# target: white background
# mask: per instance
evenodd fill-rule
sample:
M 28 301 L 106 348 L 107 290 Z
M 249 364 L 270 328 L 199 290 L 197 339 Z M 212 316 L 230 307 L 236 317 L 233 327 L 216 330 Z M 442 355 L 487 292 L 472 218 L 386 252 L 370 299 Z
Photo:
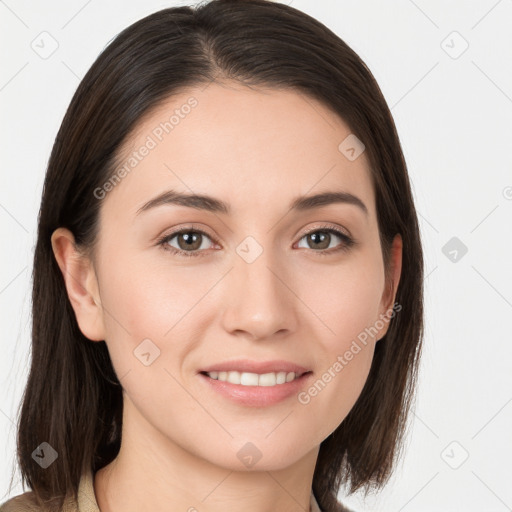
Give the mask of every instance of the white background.
M 379 493 L 364 500 L 358 495 L 339 499 L 357 511 L 512 511 L 512 364 L 512 260 L 511 256 L 512 214 L 512 0 L 461 1 L 392 0 L 286 1 L 290 4 L 325 23 L 361 56 L 377 79 L 395 119 L 409 169 L 420 220 L 426 260 L 426 336 L 418 393 L 403 457 L 388 485 Z M 78 83 L 102 49 L 120 30 L 153 11 L 187 2 L 73 0 L 36 2 L 8 0 L 0 2 L 1 65 L 0 69 L 1 147 L 0 234 L 2 242 L 0 276 L 1 344 L 0 425 L 3 462 L 0 466 L 0 502 L 22 492 L 18 471 L 10 496 L 7 490 L 15 458 L 15 419 L 28 371 L 30 339 L 30 281 L 37 215 L 46 165 L 57 130 Z M 57 50 L 44 60 L 30 46 L 44 30 L 58 42 Z M 468 247 L 468 253 L 453 263 L 441 250 L 455 236 Z M 461 55 L 465 39 L 469 46 Z

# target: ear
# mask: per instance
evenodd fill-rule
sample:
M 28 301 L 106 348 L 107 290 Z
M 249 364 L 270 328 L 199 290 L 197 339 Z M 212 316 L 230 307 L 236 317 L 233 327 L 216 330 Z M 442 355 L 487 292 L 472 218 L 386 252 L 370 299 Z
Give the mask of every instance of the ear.
M 81 332 L 89 339 L 95 341 L 103 341 L 105 337 L 105 332 L 97 278 L 91 261 L 77 249 L 73 234 L 67 228 L 58 228 L 53 232 L 51 239 L 52 249 L 64 279 L 68 297 L 73 308 Z
M 376 339 L 379 340 L 387 333 L 389 327 L 390 319 L 396 314 L 395 311 L 400 311 L 402 306 L 400 305 L 393 309 L 397 290 L 401 275 L 402 261 L 402 249 L 403 245 L 401 235 L 396 233 L 391 247 L 390 262 L 391 267 L 390 272 L 390 279 L 387 280 L 381 302 L 380 309 L 380 316 L 379 318 L 385 325 L 380 331 Z

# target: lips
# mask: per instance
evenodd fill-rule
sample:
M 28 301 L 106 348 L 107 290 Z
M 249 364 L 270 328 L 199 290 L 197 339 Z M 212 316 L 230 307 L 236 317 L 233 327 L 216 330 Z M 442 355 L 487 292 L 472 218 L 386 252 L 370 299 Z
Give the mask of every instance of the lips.
M 287 373 L 293 372 L 300 376 L 309 371 L 306 367 L 292 362 L 283 360 L 261 361 L 241 360 L 241 359 L 218 363 L 201 369 L 198 373 L 222 372 L 237 371 L 241 373 L 253 373 L 260 374 L 286 372 Z
M 211 377 L 205 372 L 198 372 L 199 381 L 203 383 L 206 387 L 205 389 L 208 394 L 212 390 L 216 395 L 228 400 L 232 403 L 247 407 L 267 407 L 278 404 L 291 399 L 295 396 L 309 384 L 314 377 L 313 371 L 308 371 L 290 381 L 273 385 L 254 385 L 250 382 L 246 385 L 223 381 Z M 293 371 L 287 375 L 296 375 Z M 251 379 L 257 376 L 253 373 Z

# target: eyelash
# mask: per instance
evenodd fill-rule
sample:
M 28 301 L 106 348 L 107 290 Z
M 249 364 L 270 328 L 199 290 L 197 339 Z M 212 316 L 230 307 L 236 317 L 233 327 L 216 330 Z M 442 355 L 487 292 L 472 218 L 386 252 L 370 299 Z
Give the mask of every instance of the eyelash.
M 218 243 L 216 240 L 203 230 L 194 228 L 183 228 L 183 229 L 175 231 L 158 239 L 157 244 L 164 250 L 180 256 L 191 257 L 204 256 L 205 250 L 185 251 L 178 249 L 169 245 L 168 242 L 177 235 L 184 233 L 198 233 L 211 239 L 213 243 Z M 343 242 L 336 248 L 319 250 L 309 249 L 321 256 L 328 256 L 341 251 L 347 251 L 357 244 L 355 240 L 339 230 L 328 226 L 320 226 L 302 235 L 298 242 L 307 236 L 318 232 L 334 234 L 340 238 Z

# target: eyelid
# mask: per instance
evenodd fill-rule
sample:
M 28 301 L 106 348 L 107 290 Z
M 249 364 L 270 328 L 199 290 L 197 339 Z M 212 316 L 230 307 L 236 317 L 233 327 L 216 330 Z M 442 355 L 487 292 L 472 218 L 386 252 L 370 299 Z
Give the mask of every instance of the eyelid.
M 326 222 L 322 222 L 321 224 L 310 227 L 302 231 L 296 243 L 300 243 L 302 239 L 312 233 L 324 230 L 333 234 L 341 239 L 342 243 L 337 247 L 333 249 L 324 249 L 316 251 L 313 249 L 310 250 L 321 255 L 328 255 L 336 252 L 339 250 L 347 250 L 353 246 L 357 245 L 358 241 L 354 239 L 348 230 L 337 225 Z M 179 234 L 190 231 L 202 234 L 210 238 L 214 245 L 220 245 L 216 237 L 212 235 L 205 229 L 199 227 L 194 222 L 186 225 L 176 228 L 165 234 L 158 237 L 157 244 L 165 250 L 178 255 L 182 255 L 186 257 L 191 256 L 202 256 L 209 251 L 205 250 L 184 251 L 171 246 L 167 246 L 170 239 Z
M 199 233 L 206 236 L 211 239 L 212 243 L 215 244 L 220 245 L 218 239 L 205 228 L 199 227 L 199 225 L 194 223 L 182 225 L 162 235 L 157 236 L 156 239 L 158 244 L 165 240 L 168 240 L 175 236 L 189 231 Z M 198 252 L 206 252 L 204 251 L 195 251 Z
M 324 229 L 333 229 L 339 231 L 347 237 L 355 241 L 351 234 L 347 229 L 336 224 L 333 224 L 326 221 L 320 221 L 320 224 L 309 227 L 305 229 L 300 232 L 299 239 L 300 239 L 312 232 L 317 231 Z
M 330 223 L 326 221 L 320 221 L 320 224 L 315 225 L 311 227 L 306 228 L 301 231 L 296 236 L 302 238 L 307 235 L 313 231 L 322 229 L 331 228 L 340 231 L 348 237 L 355 241 L 349 230 L 336 224 Z M 203 228 L 199 224 L 195 223 L 190 223 L 172 230 L 169 233 L 156 237 L 160 240 L 169 236 L 188 230 L 193 231 L 197 231 L 204 234 L 208 236 L 217 243 L 219 243 L 215 236 L 208 232 L 207 229 Z
M 164 234 L 157 236 L 156 239 L 161 240 L 183 232 L 190 231 L 198 232 L 206 235 L 212 239 L 212 241 L 216 241 L 216 237 L 209 232 L 207 228 L 203 228 L 202 225 L 195 223 L 189 223 L 173 228 Z

